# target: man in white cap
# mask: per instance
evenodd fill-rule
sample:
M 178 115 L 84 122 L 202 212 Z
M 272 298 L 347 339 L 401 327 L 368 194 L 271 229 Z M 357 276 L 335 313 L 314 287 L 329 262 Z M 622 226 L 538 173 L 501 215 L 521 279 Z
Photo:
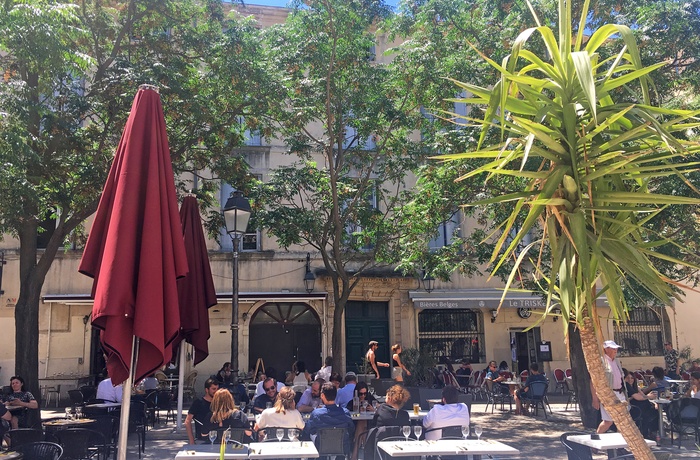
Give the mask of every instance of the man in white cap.
M 622 348 L 612 340 L 608 340 L 604 342 L 604 349 L 603 364 L 607 380 L 615 395 L 621 402 L 626 402 L 626 398 L 622 367 L 619 361 L 616 357 L 618 349 Z M 613 422 L 609 414 L 601 404 L 596 393 L 591 383 L 592 399 L 594 409 L 600 409 L 602 421 L 597 429 L 597 433 L 604 433 L 609 429 Z

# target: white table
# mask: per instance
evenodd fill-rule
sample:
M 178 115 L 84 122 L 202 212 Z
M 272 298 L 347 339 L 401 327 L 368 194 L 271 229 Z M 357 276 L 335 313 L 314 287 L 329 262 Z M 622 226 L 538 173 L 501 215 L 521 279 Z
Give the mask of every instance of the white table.
M 660 398 L 656 399 L 649 400 L 653 403 L 657 404 L 657 408 L 659 413 L 659 419 L 658 424 L 659 422 L 658 433 L 660 438 L 663 438 L 665 435 L 663 423 L 663 406 L 671 403 L 671 400 Z
M 377 447 L 392 457 L 428 456 L 449 455 L 465 455 L 471 458 L 480 458 L 481 455 L 516 456 L 520 456 L 520 451 L 514 448 L 500 442 L 492 440 L 460 440 L 444 439 L 442 440 L 402 441 L 381 441 L 377 443 Z
M 614 456 L 614 449 L 627 448 L 628 445 L 621 433 L 603 433 L 599 435 L 600 439 L 591 439 L 591 435 L 574 435 L 567 438 L 568 441 L 587 446 L 599 450 L 607 450 L 609 455 Z M 657 446 L 655 441 L 644 439 L 648 446 Z
M 366 412 L 362 412 L 358 413 L 354 412 L 351 412 L 351 417 L 353 421 L 364 420 L 373 420 L 375 413 L 375 411 L 368 411 Z M 411 409 L 407 411 L 411 420 L 422 420 L 428 413 L 428 411 L 420 410 L 417 416 Z
M 225 452 L 225 459 L 248 459 L 299 458 L 318 458 L 319 454 L 313 443 L 308 441 L 301 442 L 277 442 L 255 443 L 239 446 L 228 445 Z M 220 456 L 220 443 L 214 443 L 214 445 L 207 444 L 193 445 L 189 444 L 184 446 L 177 454 L 175 459 L 187 459 L 189 458 L 211 460 L 219 460 Z

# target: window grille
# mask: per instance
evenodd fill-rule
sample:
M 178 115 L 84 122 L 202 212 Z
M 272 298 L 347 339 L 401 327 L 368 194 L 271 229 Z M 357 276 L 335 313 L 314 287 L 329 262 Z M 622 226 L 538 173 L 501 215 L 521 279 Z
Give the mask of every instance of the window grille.
M 615 340 L 622 347 L 619 351 L 620 356 L 662 356 L 664 349 L 663 345 L 665 337 L 670 337 L 670 325 L 668 317 L 663 307 L 643 307 L 634 309 L 629 312 L 629 320 L 624 323 L 620 323 L 615 332 Z
M 420 352 L 432 355 L 436 362 L 440 362 L 442 357 L 448 357 L 452 363 L 465 358 L 474 363 L 485 361 L 483 322 L 483 316 L 481 312 L 468 309 L 428 309 L 418 313 L 418 320 L 419 330 L 418 335 Z

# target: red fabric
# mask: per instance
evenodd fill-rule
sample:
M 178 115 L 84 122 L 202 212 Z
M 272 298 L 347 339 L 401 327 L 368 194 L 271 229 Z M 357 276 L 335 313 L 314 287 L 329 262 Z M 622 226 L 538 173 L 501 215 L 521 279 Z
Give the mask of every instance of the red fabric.
M 173 344 L 174 351 L 183 339 L 195 347 L 194 364 L 198 364 L 208 356 L 208 340 L 210 336 L 208 309 L 217 303 L 216 293 L 212 277 L 209 259 L 197 199 L 191 195 L 184 199 L 180 209 L 180 217 L 184 239 L 189 269 L 188 276 L 177 280 L 179 296 L 180 314 L 180 336 Z
M 94 300 L 92 324 L 101 330 L 102 345 L 107 355 L 107 368 L 114 384 L 124 382 L 129 376 L 133 334 L 141 340 L 134 381 L 144 378 L 168 362 L 171 355 L 170 345 L 178 334 L 180 323 L 176 279 L 187 274 L 188 268 L 180 222 L 164 117 L 159 94 L 152 89 L 140 89 L 136 95 L 109 173 L 79 268 L 80 272 L 94 278 L 92 293 Z

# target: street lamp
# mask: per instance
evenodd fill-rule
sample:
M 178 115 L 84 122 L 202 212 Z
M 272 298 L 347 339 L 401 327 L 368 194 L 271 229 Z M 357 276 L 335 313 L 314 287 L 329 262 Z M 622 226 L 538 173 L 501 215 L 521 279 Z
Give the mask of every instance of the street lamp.
M 491 318 L 491 322 L 494 323 L 495 323 L 498 315 L 498 310 L 496 309 L 490 309 Z
M 316 277 L 310 270 L 310 253 L 307 253 L 306 258 L 306 266 L 304 278 L 304 283 L 306 291 L 310 294 L 314 289 Z
M 233 245 L 233 276 L 232 299 L 231 345 L 231 355 L 230 359 L 233 370 L 238 370 L 238 264 L 238 254 L 240 242 L 240 238 L 246 231 L 251 212 L 250 202 L 244 197 L 240 191 L 234 191 L 227 201 L 222 211 L 224 218 L 227 232 L 232 239 Z
M 429 293 L 430 293 L 434 290 L 434 286 L 435 280 L 428 272 L 424 270 L 423 272 L 423 276 L 422 281 L 423 281 L 424 289 Z

